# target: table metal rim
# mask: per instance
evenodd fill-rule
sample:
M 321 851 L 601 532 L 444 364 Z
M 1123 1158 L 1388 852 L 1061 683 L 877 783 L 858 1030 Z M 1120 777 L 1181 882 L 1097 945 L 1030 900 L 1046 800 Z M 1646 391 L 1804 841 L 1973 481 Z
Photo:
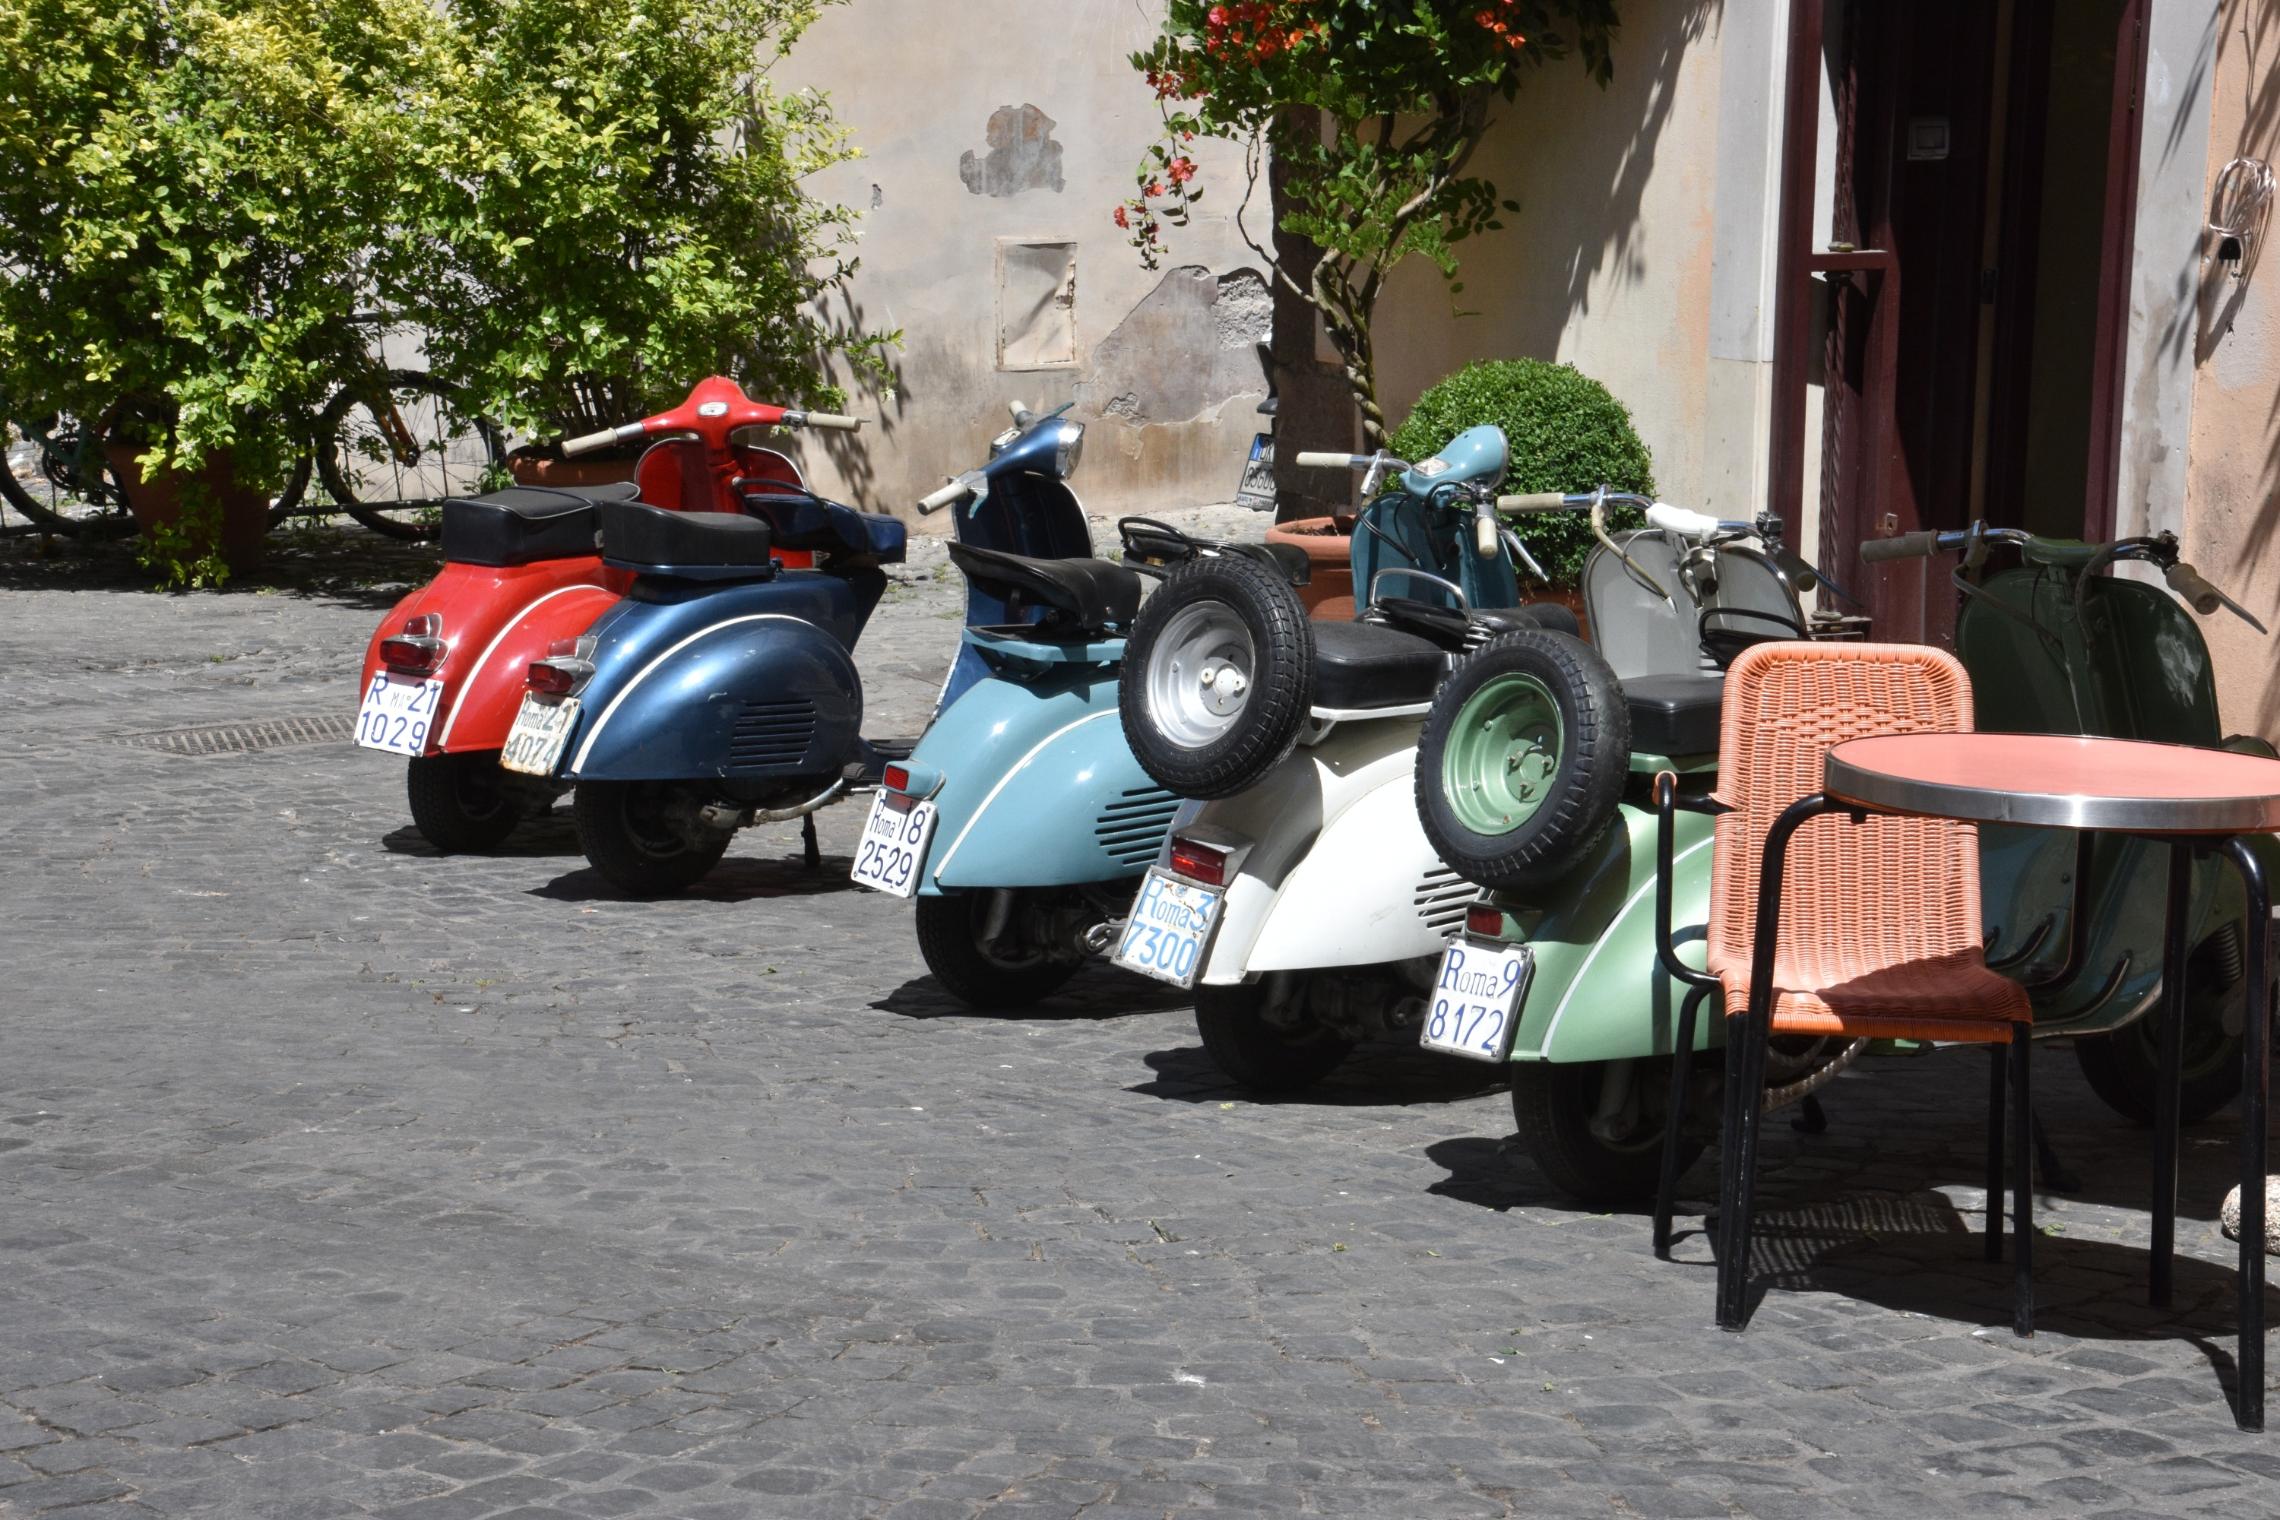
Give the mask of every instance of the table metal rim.
M 2048 793 L 1956 785 L 1912 779 L 1849 764 L 1833 749 L 1824 762 L 1824 791 L 1834 799 L 1875 809 L 1983 823 L 2166 835 L 2224 835 L 2280 831 L 2280 797 L 2147 798 Z

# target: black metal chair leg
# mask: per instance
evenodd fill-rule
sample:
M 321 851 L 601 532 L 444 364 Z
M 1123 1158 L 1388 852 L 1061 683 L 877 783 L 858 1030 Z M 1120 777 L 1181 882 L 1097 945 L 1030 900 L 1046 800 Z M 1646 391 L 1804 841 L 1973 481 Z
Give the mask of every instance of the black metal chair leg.
M 2182 1044 L 2193 845 L 2182 841 L 2171 844 L 2160 1013 L 2159 1054 L 2155 1110 L 2154 1161 L 2149 1304 L 2166 1308 L 2172 1300 Z
M 805 867 L 810 870 L 820 868 L 821 856 L 814 814 L 803 815 L 802 826 L 802 837 Z
M 1808 1135 L 1820 1135 L 1828 1130 L 1828 1121 L 1826 1112 L 1817 1095 L 1808 1094 L 1801 1100 L 1800 1114 L 1789 1122 L 1793 1131 Z
M 1733 1232 L 1738 1153 L 1741 1130 L 1741 1098 L 1744 1068 L 1744 1020 L 1729 1015 L 1725 1025 L 1725 1052 L 1721 1123 L 1719 1135 L 1719 1187 L 1714 1249 L 1717 1261 L 1716 1305 L 1720 1324 L 1724 1325 L 1724 1306 L 1729 1292 L 1727 1279 L 1734 1257 Z
M 2271 906 L 2269 887 L 2256 854 L 2246 842 L 2235 837 L 2222 847 L 2242 878 L 2246 897 L 2247 943 L 2244 954 L 2249 1016 L 2244 1020 L 2240 1226 L 2236 1288 L 2239 1332 L 2236 1422 L 2246 1432 L 2264 1429 L 2265 1355 L 2266 1199 L 2270 1065 L 2267 1045 L 2271 1014 Z
M 1672 1070 L 1665 1111 L 1665 1127 L 1653 1225 L 1653 1252 L 1658 1259 L 1668 1259 L 1672 1243 L 1672 1220 L 1679 1169 L 1680 1133 L 1685 1112 L 1699 1009 L 1709 989 L 1697 987 L 1690 990 L 1681 1003 L 1672 1059 Z
M 2012 1025 L 2012 1038 L 2006 1052 L 2010 1071 L 2012 1108 L 2014 1271 L 2014 1333 L 2021 1337 L 2033 1336 L 2033 1155 L 2030 1143 L 2032 1116 L 2030 1081 L 2032 1046 L 2031 1025 L 2020 1021 Z
M 1746 1018 L 1740 1034 L 1745 1044 L 1740 1102 L 1740 1128 L 1735 1150 L 1734 1192 L 1731 1207 L 1732 1269 L 1722 1274 L 1726 1293 L 1720 1305 L 1720 1325 L 1727 1330 L 1740 1330 L 1747 1324 L 1746 1300 L 1754 1209 L 1754 1188 L 1762 1124 L 1765 1059 L 1771 1007 L 1763 1021 L 1753 1016 Z
M 2004 1163 L 2005 1139 L 2005 1097 L 2009 1060 L 2008 1046 L 1999 1044 L 1991 1046 L 1986 1167 L 1984 1246 L 1986 1261 L 1998 1262 L 2002 1259 L 2003 1193 L 2009 1179 Z

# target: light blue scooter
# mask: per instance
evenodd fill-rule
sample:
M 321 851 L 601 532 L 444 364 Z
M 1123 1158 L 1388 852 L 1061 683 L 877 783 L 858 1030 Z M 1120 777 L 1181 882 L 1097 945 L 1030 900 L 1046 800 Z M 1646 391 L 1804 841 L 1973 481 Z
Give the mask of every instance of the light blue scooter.
M 1265 550 L 1205 543 L 1135 518 L 1122 523 L 1127 565 L 1095 558 L 1084 512 L 1065 481 L 1081 454 L 1082 426 L 1056 412 L 1042 417 L 1016 407 L 1014 427 L 993 441 L 989 461 L 921 501 L 922 513 L 956 506 L 951 561 L 968 577 L 967 625 L 930 725 L 908 759 L 887 766 L 850 874 L 857 884 L 916 900 L 918 943 L 928 967 L 947 990 L 975 1007 L 1018 1008 L 1048 995 L 1110 944 L 1140 876 L 1159 851 L 1180 800 L 1141 771 L 1117 718 L 1119 669 L 1148 568 L 1200 554 Z

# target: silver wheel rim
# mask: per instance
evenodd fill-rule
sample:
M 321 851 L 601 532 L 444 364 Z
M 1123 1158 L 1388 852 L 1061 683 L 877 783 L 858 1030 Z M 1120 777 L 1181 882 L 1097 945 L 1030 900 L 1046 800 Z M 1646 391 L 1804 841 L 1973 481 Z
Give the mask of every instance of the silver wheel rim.
M 1166 738 L 1186 749 L 1200 749 L 1220 739 L 1237 723 L 1246 709 L 1256 670 L 1256 649 L 1247 627 L 1228 605 L 1217 601 L 1201 601 L 1179 610 L 1168 622 L 1152 656 L 1146 684 L 1150 713 Z

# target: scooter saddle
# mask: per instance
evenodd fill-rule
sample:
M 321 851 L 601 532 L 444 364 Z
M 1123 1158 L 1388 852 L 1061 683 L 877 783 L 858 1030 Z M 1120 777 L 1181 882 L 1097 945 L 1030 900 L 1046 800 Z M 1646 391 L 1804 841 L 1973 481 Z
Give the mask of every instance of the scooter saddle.
M 1425 638 L 1378 624 L 1340 621 L 1314 623 L 1315 662 L 1312 704 L 1319 708 L 1353 711 L 1428 703 L 1448 668 L 1448 656 L 1440 646 Z
M 756 518 L 728 513 L 669 511 L 635 501 L 612 501 L 599 504 L 601 546 L 605 562 L 641 573 L 695 579 L 756 578 L 773 572 L 773 535 L 769 524 Z
M 770 523 L 776 548 L 824 553 L 869 554 L 882 563 L 899 563 L 905 558 L 907 535 L 906 525 L 891 516 L 864 512 L 803 492 L 782 491 L 765 493 L 749 492 L 741 498 L 747 511 Z
M 1630 716 L 1633 752 L 1669 756 L 1716 753 L 1720 746 L 1723 676 L 1715 673 L 1669 673 L 1624 677 L 1620 683 Z
M 446 561 L 504 567 L 594 553 L 598 503 L 633 499 L 635 488 L 630 482 L 578 488 L 514 487 L 476 497 L 446 499 L 441 511 L 441 545 Z
M 1041 605 L 1050 610 L 1043 626 L 1070 628 L 1090 634 L 1128 627 L 1138 610 L 1142 587 L 1140 576 L 1130 568 L 1093 557 L 1037 558 L 1016 555 L 953 541 L 947 546 L 950 558 L 973 582 L 1006 601 L 1010 608 Z

